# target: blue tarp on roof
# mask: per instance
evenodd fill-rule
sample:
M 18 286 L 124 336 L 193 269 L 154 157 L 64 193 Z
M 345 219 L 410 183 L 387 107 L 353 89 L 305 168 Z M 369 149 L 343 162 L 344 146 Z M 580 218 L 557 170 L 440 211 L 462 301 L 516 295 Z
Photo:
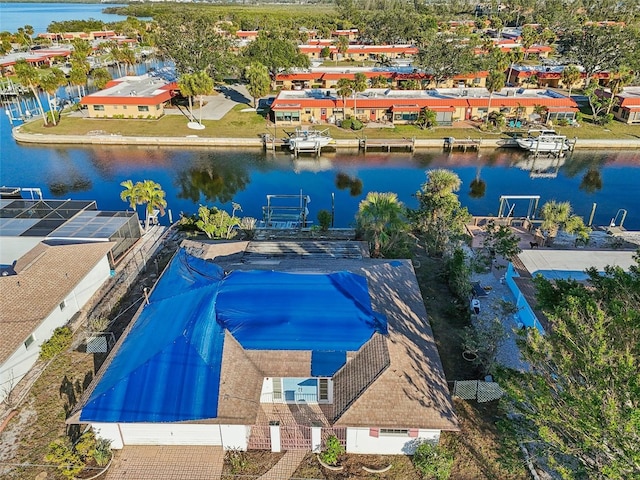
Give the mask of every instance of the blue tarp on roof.
M 311 356 L 311 375 L 314 377 L 332 377 L 346 362 L 346 351 L 321 351 L 313 350 Z
M 376 332 L 387 333 L 386 318 L 372 311 L 365 277 L 346 272 L 327 274 L 305 274 L 257 271 L 236 271 L 226 276 L 218 265 L 190 256 L 182 249 L 172 261 L 150 296 L 150 304 L 145 307 L 82 410 L 80 420 L 99 422 L 169 422 L 216 418 L 225 328 L 229 331 L 245 349 L 278 350 L 312 350 L 312 376 L 332 376 L 346 361 L 346 351 L 358 350 Z
M 265 271 L 235 271 L 226 277 L 220 286 L 216 304 L 217 319 L 238 341 L 246 349 L 273 350 L 358 350 L 377 331 L 386 334 L 386 319 L 377 317 L 372 310 L 365 278 L 348 272 L 341 272 L 329 274 L 306 274 Z

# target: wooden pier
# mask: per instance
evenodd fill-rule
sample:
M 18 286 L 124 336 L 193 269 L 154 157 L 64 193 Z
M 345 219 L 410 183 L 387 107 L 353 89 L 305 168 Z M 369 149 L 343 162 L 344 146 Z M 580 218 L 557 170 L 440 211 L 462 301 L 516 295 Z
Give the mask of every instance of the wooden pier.
M 445 150 L 453 151 L 455 149 L 462 149 L 465 153 L 467 149 L 472 149 L 479 150 L 481 145 L 481 139 L 473 139 L 469 138 L 465 139 L 457 139 L 453 137 L 447 137 L 444 142 L 444 146 Z
M 368 149 L 381 149 L 389 152 L 393 149 L 404 149 L 413 152 L 415 149 L 415 138 L 409 139 L 404 138 L 402 139 L 369 139 L 365 138 L 361 139 L 358 146 L 366 153 Z

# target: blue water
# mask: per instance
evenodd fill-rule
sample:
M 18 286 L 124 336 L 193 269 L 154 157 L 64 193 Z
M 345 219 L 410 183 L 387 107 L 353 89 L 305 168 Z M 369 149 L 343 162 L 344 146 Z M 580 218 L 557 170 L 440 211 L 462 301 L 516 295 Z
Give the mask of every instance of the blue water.
M 302 190 L 312 198 L 309 218 L 315 223 L 319 209 L 331 210 L 334 195 L 335 225 L 345 227 L 351 225 L 359 203 L 369 191 L 395 191 L 404 203 L 411 207 L 418 205 L 414 194 L 425 180 L 425 169 L 448 168 L 456 172 L 463 182 L 459 199 L 475 215 L 497 214 L 500 195 L 541 195 L 541 203 L 549 200 L 570 201 L 576 213 L 588 219 L 593 203 L 597 204 L 594 224 L 607 225 L 621 208 L 628 211 L 624 227 L 640 230 L 640 153 L 635 151 L 576 152 L 565 161 L 555 178 L 531 178 L 529 171 L 516 165 L 525 166 L 526 159 L 522 153 L 514 151 L 483 150 L 479 153 L 447 153 L 440 151 L 422 151 L 413 155 L 406 153 L 376 153 L 340 152 L 323 155 L 319 160 L 309 156 L 297 162 L 287 153 L 266 154 L 259 150 L 219 149 L 177 149 L 148 147 L 82 146 L 19 146 L 11 139 L 8 117 L 0 113 L 0 185 L 41 188 L 47 198 L 97 199 L 99 208 L 107 210 L 124 209 L 127 205 L 119 199 L 121 181 L 151 179 L 159 183 L 167 193 L 168 206 L 175 220 L 180 212 L 195 213 L 200 203 L 230 208 L 233 200 L 243 207 L 242 215 L 262 219 L 261 208 L 266 202 L 266 194 L 295 194 Z M 74 4 L 3 4 L 1 8 L 2 29 L 14 30 L 28 20 L 32 26 L 66 18 L 96 18 L 104 5 Z M 602 187 L 593 191 L 580 187 L 589 168 L 600 173 Z M 478 174 L 486 184 L 485 194 L 480 199 L 469 196 L 469 184 Z M 361 183 L 361 189 L 338 188 L 346 182 L 337 182 L 339 173 Z M 526 215 L 528 203 L 522 202 L 515 206 L 513 215 Z M 23 6 L 29 10 L 16 20 L 5 12 L 20 13 Z
M 53 21 L 78 20 L 94 19 L 106 22 L 123 21 L 126 17 L 118 15 L 101 13 L 104 8 L 121 5 L 111 4 L 79 4 L 57 3 L 0 3 L 0 31 L 16 32 L 18 28 L 23 27 L 27 24 L 34 27 L 35 37 L 39 33 L 46 32 L 48 25 Z

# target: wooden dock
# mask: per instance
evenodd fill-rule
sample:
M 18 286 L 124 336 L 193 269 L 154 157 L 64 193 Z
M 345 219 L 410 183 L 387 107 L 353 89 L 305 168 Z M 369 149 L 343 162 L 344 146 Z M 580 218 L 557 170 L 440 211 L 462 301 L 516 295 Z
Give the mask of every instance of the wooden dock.
M 465 153 L 467 149 L 472 149 L 479 150 L 481 145 L 481 139 L 473 139 L 469 138 L 465 139 L 457 139 L 453 137 L 447 137 L 444 142 L 444 146 L 445 150 L 451 151 L 455 149 L 459 149 L 464 151 Z
M 381 149 L 389 152 L 393 149 L 404 149 L 413 152 L 415 149 L 415 138 L 409 139 L 367 139 L 366 137 L 360 140 L 360 149 L 366 153 L 368 149 Z

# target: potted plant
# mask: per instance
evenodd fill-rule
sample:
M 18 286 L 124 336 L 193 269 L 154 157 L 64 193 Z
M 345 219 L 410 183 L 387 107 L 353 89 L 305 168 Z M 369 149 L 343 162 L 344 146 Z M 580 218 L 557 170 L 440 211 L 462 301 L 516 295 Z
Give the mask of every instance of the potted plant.
M 337 437 L 334 435 L 330 435 L 326 441 L 325 448 L 318 456 L 319 463 L 325 468 L 335 471 L 339 471 L 344 469 L 344 466 L 338 465 L 338 461 L 345 452 L 344 448 Z

